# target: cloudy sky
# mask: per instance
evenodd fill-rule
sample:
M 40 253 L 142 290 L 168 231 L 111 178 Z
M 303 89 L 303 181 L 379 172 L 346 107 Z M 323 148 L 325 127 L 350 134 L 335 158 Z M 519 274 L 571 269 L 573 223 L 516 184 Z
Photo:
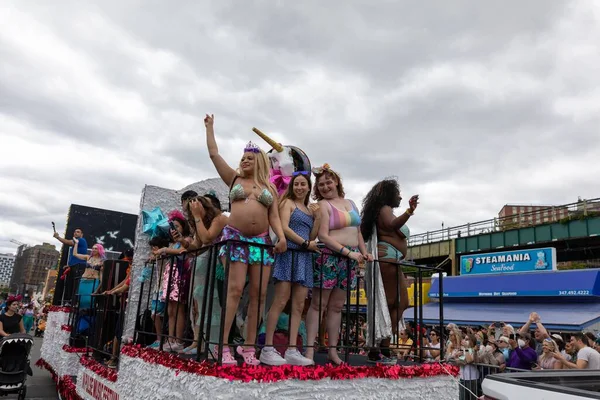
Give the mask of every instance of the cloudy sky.
M 314 164 L 329 163 L 342 174 L 349 197 L 358 202 L 376 181 L 391 174 L 399 177 L 405 199 L 416 192 L 422 197 L 418 213 L 410 222 L 413 233 L 466 223 L 494 217 L 505 203 L 566 203 L 600 196 L 598 155 L 600 151 L 600 1 L 586 1 L 424 2 L 380 0 L 324 1 L 107 1 L 97 2 L 65 1 L 39 2 L 14 0 L 0 4 L 0 252 L 14 252 L 10 238 L 31 244 L 53 240 L 50 221 L 54 220 L 62 232 L 70 203 L 137 213 L 144 183 L 178 189 L 192 182 L 217 176 L 207 156 L 202 118 L 205 113 L 215 113 L 219 147 L 227 160 L 236 164 L 245 141 L 257 139 L 250 130 L 255 125 L 282 142 L 304 148 Z

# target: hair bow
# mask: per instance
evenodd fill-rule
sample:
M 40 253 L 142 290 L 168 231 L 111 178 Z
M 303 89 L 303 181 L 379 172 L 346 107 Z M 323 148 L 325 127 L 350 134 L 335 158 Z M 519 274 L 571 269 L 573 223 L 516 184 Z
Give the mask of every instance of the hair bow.
M 174 210 L 169 213 L 169 217 L 168 220 L 171 221 L 175 220 L 175 219 L 183 221 L 186 221 L 186 219 L 182 212 L 179 210 Z
M 326 171 L 330 172 L 332 171 L 329 164 L 327 162 L 320 167 L 316 167 L 312 168 L 312 173 L 316 175 L 319 175 Z
M 291 181 L 292 177 L 290 177 L 282 175 L 280 171 L 273 171 L 273 173 L 271 177 L 270 176 L 270 181 L 276 188 L 279 196 L 281 196 L 287 189 Z

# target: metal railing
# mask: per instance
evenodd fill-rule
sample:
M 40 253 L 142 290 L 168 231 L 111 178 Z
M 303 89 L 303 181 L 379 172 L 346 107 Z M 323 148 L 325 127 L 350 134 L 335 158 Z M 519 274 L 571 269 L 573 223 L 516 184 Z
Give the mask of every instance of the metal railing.
M 230 268 L 230 261 L 227 256 L 223 267 L 224 276 L 217 276 L 219 247 L 224 246 L 228 255 L 231 247 L 237 244 L 250 245 L 261 249 L 261 263 L 259 283 L 263 281 L 265 250 L 271 249 L 272 245 L 227 240 L 202 249 L 175 256 L 166 256 L 146 264 L 146 278 L 142 283 L 140 298 L 131 300 L 139 318 L 146 315 L 152 315 L 152 322 L 135 328 L 133 341 L 142 345 L 152 344 L 159 351 L 181 351 L 181 347 L 196 342 L 197 349 L 192 357 L 198 360 L 212 360 L 220 364 L 223 360 L 223 351 L 217 351 L 225 346 L 241 345 L 231 334 L 224 341 L 224 333 L 230 328 L 225 326 Z M 349 362 L 351 355 L 366 350 L 380 350 L 377 343 L 369 345 L 359 339 L 361 315 L 358 295 L 351 300 L 351 285 L 347 285 L 345 305 L 342 310 L 342 323 L 337 334 L 341 336 L 338 342 L 324 344 L 322 335 L 318 334 L 314 344 L 309 336 L 303 348 L 312 348 L 316 354 L 319 350 L 336 348 L 343 352 L 342 357 L 345 362 Z M 415 290 L 414 294 L 414 321 L 423 326 L 423 304 L 420 289 L 424 273 L 433 271 L 441 272 L 438 268 L 405 263 L 391 263 L 396 264 L 398 284 L 402 266 L 409 266 L 414 269 Z M 262 312 L 263 289 L 259 284 L 255 342 L 247 344 L 260 350 L 265 345 L 259 340 L 261 327 L 266 324 L 268 306 Z M 347 257 L 331 254 L 336 260 L 336 265 L 344 265 L 348 279 L 353 272 L 351 263 Z M 320 328 L 325 320 L 324 312 L 323 291 L 319 290 L 318 312 Z M 160 317 L 157 308 L 161 300 L 169 299 L 176 305 L 169 307 L 168 300 L 161 321 L 156 320 Z M 292 276 L 294 276 L 295 258 L 306 250 L 289 250 L 292 254 Z M 415 342 L 418 347 L 418 361 L 422 361 L 423 339 Z M 197 325 L 189 316 L 191 307 L 197 306 Z M 364 278 L 357 273 L 354 288 L 359 288 Z M 440 302 L 440 329 L 443 329 L 443 302 Z M 205 273 L 197 274 L 197 268 L 202 267 L 202 262 L 208 263 Z M 323 289 L 323 270 L 320 269 L 320 286 L 312 289 Z M 181 283 L 181 273 L 188 277 L 189 285 Z M 313 253 L 313 263 L 324 256 Z M 177 297 L 170 297 L 173 290 L 179 291 Z M 244 305 L 238 306 L 238 311 L 243 315 Z M 439 279 L 440 290 L 443 290 L 443 280 Z M 396 293 L 396 307 L 401 296 Z M 288 332 L 293 318 L 290 313 Z M 235 331 L 236 317 L 231 326 Z M 197 263 L 198 257 L 204 257 L 203 261 Z M 182 329 L 180 320 L 186 318 Z M 203 283 L 195 281 L 198 275 Z M 289 297 L 293 299 L 293 286 Z M 291 345 L 287 336 L 287 346 Z M 389 348 L 397 348 L 396 343 Z M 195 331 L 193 336 L 187 332 Z M 397 328 L 392 329 L 397 335 Z M 180 306 L 186 311 L 181 312 Z M 197 292 L 200 285 L 202 290 Z
M 525 212 L 519 212 L 508 216 L 470 223 L 458 226 L 445 228 L 433 231 L 411 235 L 409 239 L 409 246 L 415 246 L 447 240 L 484 234 L 551 223 L 561 222 L 567 220 L 578 218 L 583 218 L 593 215 L 600 215 L 600 197 L 588 200 L 584 200 L 573 203 L 557 206 L 553 206 Z M 533 206 L 514 206 L 518 208 L 535 207 Z
M 123 261 L 108 260 L 104 264 L 104 273 L 101 280 L 81 278 L 81 271 L 77 271 L 75 276 L 71 277 L 72 281 L 72 292 L 68 293 L 64 301 L 71 305 L 71 310 L 68 322 L 71 328 L 70 338 L 69 342 L 70 346 L 85 350 L 86 355 L 92 354 L 98 361 L 111 360 L 116 364 L 118 360 L 122 329 L 125 319 L 125 307 L 127 299 L 127 291 L 120 295 L 105 295 L 104 292 L 112 289 L 125 279 L 126 275 L 125 270 L 130 263 Z
M 199 250 L 163 257 L 147 263 L 143 271 L 139 298 L 129 300 L 135 302 L 129 309 L 136 313 L 134 343 L 146 346 L 158 341 L 157 351 L 174 351 L 174 343 L 198 344 L 193 358 L 197 360 L 212 360 L 222 363 L 222 352 L 214 350 L 237 344 L 242 333 L 236 331 L 235 317 L 228 340 L 224 344 L 225 321 L 230 265 L 228 257 L 224 266 L 219 265 L 218 251 L 221 246 L 225 246 L 227 253 L 236 243 L 261 248 L 261 264 L 264 264 L 265 251 L 274 246 L 228 240 Z M 71 299 L 72 310 L 69 320 L 72 330 L 70 344 L 75 347 L 84 347 L 100 361 L 118 362 L 120 342 L 125 313 L 126 296 L 108 296 L 103 294 L 125 279 L 125 270 L 129 263 L 121 261 L 106 261 L 101 287 L 96 280 L 92 289 L 84 290 L 79 276 L 74 278 Z M 339 349 L 345 362 L 349 362 L 351 356 L 369 350 L 381 350 L 378 343 L 367 343 L 360 338 L 361 322 L 370 318 L 361 312 L 360 296 L 351 297 L 352 288 L 358 294 L 359 288 L 365 284 L 364 278 L 346 257 L 330 253 L 336 264 L 344 267 L 348 278 L 356 271 L 356 284 L 347 284 L 345 304 L 342 311 L 343 322 L 338 332 L 339 342 L 325 344 L 323 335 L 319 333 L 315 342 L 311 343 L 312 338 L 298 347 L 313 348 L 315 353 L 319 350 Z M 401 267 L 411 267 L 411 271 L 405 274 L 412 277 L 415 284 L 413 317 L 416 324 L 423 327 L 423 297 L 421 291 L 424 273 L 441 272 L 441 268 L 402 263 L 385 262 L 396 267 L 396 288 L 400 287 Z M 261 328 L 266 324 L 268 306 L 262 311 L 263 288 L 259 285 L 258 294 L 259 302 L 256 315 L 256 341 L 251 344 L 260 350 L 265 344 L 259 340 Z M 422 333 L 418 330 L 414 345 L 415 355 L 411 360 L 424 362 L 424 349 Z M 320 327 L 325 324 L 323 291 L 319 290 L 318 310 Z M 287 250 L 292 253 L 292 277 L 298 255 L 308 250 Z M 440 313 L 439 330 L 443 331 L 443 302 L 439 301 Z M 323 289 L 324 271 L 320 269 L 319 286 L 313 289 Z M 394 306 L 398 309 L 401 295 L 397 289 Z M 243 303 L 237 307 L 243 315 L 249 306 Z M 312 253 L 314 269 L 316 260 L 324 254 Z M 157 310 L 162 299 L 166 301 L 164 311 Z M 392 351 L 398 351 L 398 343 L 393 343 L 388 347 Z M 259 282 L 263 281 L 264 269 L 261 265 Z M 439 290 L 443 293 L 443 280 L 439 279 Z M 397 324 L 392 329 L 394 336 L 398 335 Z M 291 311 L 287 331 L 289 332 L 292 321 Z M 377 295 L 377 279 L 372 284 Z M 217 268 L 222 268 L 222 276 L 218 276 Z M 170 299 L 175 299 L 174 306 L 169 306 Z M 294 284 L 289 297 L 293 298 Z M 375 337 L 372 330 L 369 337 Z M 288 348 L 290 343 L 288 334 L 287 341 Z M 249 290 L 247 280 L 245 288 Z
M 459 376 L 459 399 L 470 399 L 475 400 L 480 398 L 483 394 L 482 387 L 482 383 L 487 376 L 500 373 L 523 372 L 531 372 L 531 370 L 527 370 L 509 367 L 503 367 L 499 365 L 495 365 L 479 363 L 462 364 L 460 369 L 465 369 L 470 366 L 474 368 L 464 375 Z M 455 363 L 450 361 L 450 363 L 455 364 Z

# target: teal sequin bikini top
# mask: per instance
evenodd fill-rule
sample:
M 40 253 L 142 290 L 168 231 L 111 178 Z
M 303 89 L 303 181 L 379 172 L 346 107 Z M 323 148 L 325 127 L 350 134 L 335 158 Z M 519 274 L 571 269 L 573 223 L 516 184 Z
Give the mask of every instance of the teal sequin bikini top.
M 230 201 L 233 202 L 239 200 L 245 200 L 247 203 L 250 199 L 246 193 L 243 187 L 240 183 L 233 185 L 230 191 L 229 196 Z M 273 202 L 273 196 L 269 190 L 265 188 L 261 191 L 260 195 L 256 197 L 256 200 L 267 208 L 270 207 Z

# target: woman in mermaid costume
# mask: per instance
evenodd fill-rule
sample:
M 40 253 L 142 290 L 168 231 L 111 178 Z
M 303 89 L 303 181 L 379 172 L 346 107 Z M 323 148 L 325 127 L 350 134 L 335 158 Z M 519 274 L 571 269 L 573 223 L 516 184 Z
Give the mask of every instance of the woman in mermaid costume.
M 96 292 L 99 288 L 101 283 L 101 273 L 105 259 L 105 248 L 99 243 L 93 245 L 91 255 L 82 255 L 77 253 L 79 239 L 74 238 L 75 245 L 73 247 L 73 256 L 81 260 L 86 261 L 86 268 L 80 280 L 78 293 L 79 295 L 79 309 L 91 308 L 92 304 L 92 293 Z
M 409 206 L 403 214 L 396 217 L 392 211 L 400 205 L 401 198 L 398 182 L 394 179 L 386 179 L 377 183 L 369 192 L 364 199 L 361 215 L 361 230 L 369 249 L 374 252 L 375 262 L 368 263 L 366 281 L 368 302 L 368 307 L 375 307 L 375 322 L 372 318 L 373 312 L 368 312 L 369 326 L 367 333 L 367 346 L 374 347 L 379 343 L 381 348 L 381 352 L 373 350 L 369 353 L 369 361 L 390 364 L 394 364 L 398 361 L 393 358 L 389 348 L 392 335 L 397 336 L 400 329 L 404 329 L 402 314 L 409 305 L 406 277 L 398 263 L 403 260 L 407 252 L 410 232 L 406 223 L 413 214 L 418 204 L 418 195 L 412 196 L 409 202 Z M 374 293 L 373 283 L 375 279 L 378 290 Z
M 255 357 L 255 349 L 257 329 L 257 317 L 262 314 L 265 304 L 267 286 L 274 261 L 274 253 L 281 253 L 287 250 L 287 244 L 279 215 L 277 194 L 276 190 L 269 181 L 269 162 L 266 153 L 253 143 L 249 143 L 244 150 L 237 172 L 220 156 L 214 132 L 214 116 L 206 115 L 205 122 L 208 151 L 212 162 L 223 181 L 230 186 L 229 198 L 231 203 L 231 209 L 228 223 L 223 230 L 222 240 L 229 241 L 219 249 L 219 256 L 225 266 L 229 268 L 228 274 L 226 308 L 222 341 L 226 344 L 246 280 L 249 275 L 249 298 L 247 336 L 244 345 L 237 348 L 237 352 L 248 365 L 257 365 L 261 362 Z M 219 351 L 222 357 L 222 364 L 229 365 L 237 363 L 228 345 L 224 345 Z M 269 233 L 270 226 L 279 240 L 274 247 L 268 247 L 272 243 Z M 252 246 L 245 243 L 258 243 L 267 247 Z

